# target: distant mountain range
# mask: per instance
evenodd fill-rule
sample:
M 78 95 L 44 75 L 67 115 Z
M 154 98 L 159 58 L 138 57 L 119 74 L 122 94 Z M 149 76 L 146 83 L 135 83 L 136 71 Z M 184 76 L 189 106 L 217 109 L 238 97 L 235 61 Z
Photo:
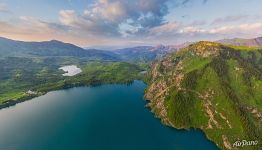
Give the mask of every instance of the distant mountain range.
M 141 61 L 146 62 L 151 61 L 157 58 L 167 54 L 169 52 L 175 51 L 177 48 L 173 46 L 165 46 L 161 45 L 157 46 L 141 46 L 129 48 L 119 49 L 111 51 L 102 50 L 94 49 L 84 49 L 75 45 L 55 40 L 40 42 L 31 42 L 17 41 L 5 38 L 0 38 L 0 57 L 75 57 L 86 58 L 94 60 L 101 60 L 122 61 Z
M 0 57 L 75 57 L 84 58 L 90 60 L 120 61 L 138 62 L 149 62 L 162 57 L 169 53 L 177 51 L 177 50 L 188 46 L 194 43 L 192 42 L 188 42 L 178 45 L 170 45 L 166 46 L 162 45 L 154 46 L 140 46 L 120 49 L 112 50 L 111 51 L 95 49 L 85 49 L 69 43 L 65 43 L 60 41 L 55 40 L 40 42 L 31 42 L 17 41 L 5 38 L 0 37 Z M 222 44 L 226 44 L 238 46 L 242 46 L 255 47 L 262 46 L 262 37 L 251 39 L 242 39 L 238 38 L 218 40 L 217 42 Z
M 141 46 L 129 48 L 120 49 L 113 51 L 117 54 L 124 60 L 144 61 L 146 62 L 151 61 L 157 58 L 160 58 L 167 54 L 171 52 L 173 52 L 177 50 L 177 48 L 173 46 L 169 46 L 159 45 L 157 46 Z
M 254 47 L 258 47 L 262 46 L 262 37 L 257 37 L 259 38 L 248 39 L 236 38 L 232 39 L 228 39 L 218 40 L 217 42 L 222 44 L 226 44 L 238 46 L 243 46 Z
M 81 48 L 72 44 L 60 42 L 55 40 L 42 42 L 29 42 L 17 41 L 4 38 L 0 38 L 0 57 L 36 57 L 36 56 L 40 57 L 61 56 L 83 57 L 87 57 L 91 59 L 97 59 L 114 60 L 119 59 L 118 56 L 113 53 L 106 51 L 92 49 L 88 50 Z

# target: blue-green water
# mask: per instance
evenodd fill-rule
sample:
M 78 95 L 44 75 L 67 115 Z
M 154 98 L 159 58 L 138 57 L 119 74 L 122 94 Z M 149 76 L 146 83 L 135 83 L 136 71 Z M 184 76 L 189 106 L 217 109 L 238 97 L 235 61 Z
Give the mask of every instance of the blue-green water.
M 143 82 L 136 81 L 131 85 L 107 85 L 95 87 L 88 87 L 74 88 L 67 90 L 56 91 L 23 103 L 21 103 L 13 107 L 0 110 L 0 150 L 193 150 L 213 150 L 217 149 L 215 145 L 207 140 L 204 134 L 198 130 L 186 131 L 178 130 L 171 128 L 162 125 L 158 119 L 154 118 L 154 115 L 145 107 L 146 103 L 143 99 L 143 93 L 146 86 Z

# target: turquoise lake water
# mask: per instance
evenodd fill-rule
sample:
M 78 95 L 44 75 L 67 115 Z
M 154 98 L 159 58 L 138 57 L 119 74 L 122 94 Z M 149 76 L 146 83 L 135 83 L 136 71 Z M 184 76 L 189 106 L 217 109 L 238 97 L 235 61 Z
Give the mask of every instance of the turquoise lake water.
M 146 103 L 143 98 L 143 93 L 146 86 L 142 81 L 136 81 L 130 85 L 106 85 L 94 87 L 83 87 L 51 92 L 43 96 L 16 105 L 16 106 L 0 110 L 0 150 L 217 150 L 215 144 L 207 140 L 205 136 L 201 131 L 197 130 L 186 131 L 173 129 L 162 125 L 159 119 L 156 119 L 149 109 L 145 107 Z

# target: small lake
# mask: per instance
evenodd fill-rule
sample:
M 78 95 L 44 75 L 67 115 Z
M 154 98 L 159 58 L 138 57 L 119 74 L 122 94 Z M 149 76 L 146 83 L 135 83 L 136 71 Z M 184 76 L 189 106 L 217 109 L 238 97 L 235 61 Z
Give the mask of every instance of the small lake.
M 71 65 L 69 66 L 65 66 L 58 68 L 64 71 L 65 72 L 67 72 L 62 75 L 64 76 L 74 76 L 82 72 L 82 70 L 75 65 Z
M 143 93 L 146 86 L 142 81 L 136 81 L 130 85 L 106 85 L 94 87 L 81 87 L 51 92 L 43 96 L 16 105 L 16 106 L 0 110 L 0 150 L 193 150 L 217 150 L 216 145 L 207 140 L 205 136 L 201 131 L 197 130 L 186 131 L 173 129 L 162 125 L 159 119 L 156 119 L 149 109 L 145 107 L 146 103 L 143 98 Z

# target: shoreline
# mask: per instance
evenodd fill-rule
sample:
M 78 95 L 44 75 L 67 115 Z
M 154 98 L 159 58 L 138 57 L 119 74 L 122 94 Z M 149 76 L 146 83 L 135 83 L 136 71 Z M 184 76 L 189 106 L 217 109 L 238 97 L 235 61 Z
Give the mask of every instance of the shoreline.
M 47 94 L 50 92 L 53 92 L 62 90 L 66 90 L 75 88 L 88 87 L 93 87 L 107 85 L 112 85 L 117 84 L 124 85 L 128 85 L 132 84 L 136 81 L 140 81 L 147 85 L 145 81 L 141 80 L 134 80 L 130 83 L 110 83 L 91 85 L 87 85 L 75 86 L 68 88 L 60 88 L 55 90 L 51 90 L 46 92 L 42 92 L 41 94 L 37 95 L 33 95 L 26 97 L 22 97 L 21 100 L 10 100 L 3 102 L 5 103 L 0 104 L 0 111 L 3 109 L 15 106 L 20 103 L 21 103 L 32 100 L 35 98 L 46 95 Z M 197 130 L 201 132 L 205 136 L 208 141 L 212 143 L 219 149 L 219 145 L 215 142 L 211 140 L 205 132 L 200 128 L 192 128 L 194 127 L 186 128 L 182 127 L 180 128 L 173 126 L 175 125 L 169 124 L 162 122 L 161 118 L 155 115 L 154 116 L 155 118 L 159 120 L 162 125 L 171 129 L 174 129 L 180 131 L 186 131 Z M 146 102 L 145 108 L 147 108 L 151 113 L 156 114 L 151 110 L 153 109 L 149 106 L 148 105 L 150 102 L 151 101 L 144 98 L 143 98 Z
M 188 127 L 190 128 L 182 127 L 176 127 L 175 125 L 168 122 L 163 122 L 161 116 L 160 118 L 157 114 L 156 116 L 156 112 L 153 111 L 151 106 L 149 104 L 152 102 L 149 100 L 144 98 L 147 103 L 146 106 L 151 112 L 152 113 L 154 114 L 154 117 L 160 121 L 162 125 L 163 125 L 172 129 L 175 129 L 181 131 L 186 131 L 197 130 L 203 133 L 207 140 L 212 143 L 216 146 L 218 150 L 221 149 L 222 149 L 219 144 L 212 140 L 211 139 L 202 128 Z
M 136 81 L 140 81 L 144 83 L 145 85 L 146 83 L 142 80 L 133 80 L 133 81 L 126 83 L 101 83 L 97 84 L 81 85 L 73 85 L 69 87 L 60 87 L 62 88 L 53 89 L 49 91 L 40 92 L 40 94 L 33 95 L 29 95 L 24 97 L 22 97 L 16 100 L 8 100 L 0 104 L 0 110 L 14 106 L 17 104 L 22 103 L 26 101 L 29 101 L 33 99 L 47 94 L 47 93 L 61 90 L 65 90 L 74 88 L 83 87 L 93 87 L 107 85 L 121 84 L 122 85 L 128 85 L 132 84 Z
M 8 100 L 1 104 L 0 105 L 0 110 L 14 106 L 17 104 L 22 103 L 26 101 L 32 100 L 34 98 L 39 97 L 48 93 L 49 92 L 45 93 L 42 93 L 44 94 L 34 96 L 22 97 L 21 100 Z M 48 91 L 51 92 L 53 91 Z

